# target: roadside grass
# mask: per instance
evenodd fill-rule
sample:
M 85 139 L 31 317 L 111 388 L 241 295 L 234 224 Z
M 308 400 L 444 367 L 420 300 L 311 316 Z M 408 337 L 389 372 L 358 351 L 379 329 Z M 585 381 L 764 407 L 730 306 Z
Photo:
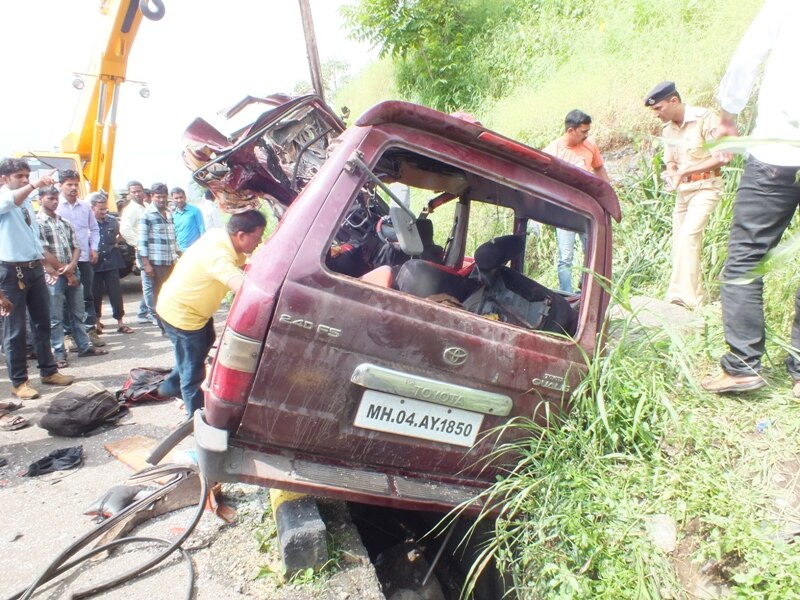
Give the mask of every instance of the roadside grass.
M 769 388 L 739 397 L 717 397 L 700 391 L 696 381 L 715 365 L 709 358 L 709 344 L 722 349 L 718 308 L 710 307 L 703 314 L 705 329 L 645 328 L 639 324 L 628 295 L 629 285 L 620 281 L 614 292 L 616 339 L 591 359 L 588 375 L 575 392 L 573 409 L 559 428 L 545 429 L 529 423 L 530 436 L 498 451 L 517 455 L 516 465 L 486 493 L 486 501 L 503 505 L 494 540 L 487 547 L 482 561 L 495 560 L 511 574 L 519 598 L 688 598 L 697 593 L 695 580 L 724 589 L 735 598 L 798 598 L 800 562 L 787 528 L 800 522 L 800 489 L 798 485 L 800 412 L 782 368 L 768 369 Z M 676 525 L 675 549 L 658 548 L 649 530 L 663 517 Z
M 696 312 L 700 327 L 679 327 L 669 322 L 653 329 L 640 326 L 631 296 L 662 297 L 669 277 L 672 199 L 660 183 L 661 158 L 657 152 L 652 158 L 642 154 L 638 171 L 617 188 L 625 217 L 615 228 L 615 272 L 609 329 L 614 332 L 610 343 L 588 360 L 588 374 L 575 392 L 573 409 L 561 426 L 549 430 L 527 423 L 530 437 L 496 451 L 513 453 L 520 460 L 486 494 L 487 503 L 503 505 L 495 537 L 473 568 L 477 573 L 487 561 L 495 560 L 511 574 L 519 598 L 689 598 L 708 593 L 726 593 L 735 598 L 799 598 L 800 561 L 791 533 L 800 530 L 800 402 L 792 397 L 791 383 L 784 366 L 800 263 L 794 238 L 800 226 L 796 217 L 774 259 L 764 263 L 764 298 L 768 326 L 764 374 L 770 385 L 763 390 L 739 396 L 716 396 L 702 392 L 697 383 L 704 374 L 713 371 L 725 346 L 719 302 L 719 277 L 725 260 L 733 197 L 743 168 L 740 158 L 727 167 L 725 193 L 706 230 L 702 259 L 710 303 Z M 676 526 L 675 549 L 659 549 L 648 531 L 663 515 Z

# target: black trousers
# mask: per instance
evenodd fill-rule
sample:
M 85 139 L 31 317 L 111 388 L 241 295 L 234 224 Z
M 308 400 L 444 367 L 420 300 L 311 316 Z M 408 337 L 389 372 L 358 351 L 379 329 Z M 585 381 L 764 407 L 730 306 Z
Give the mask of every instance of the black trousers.
M 112 315 L 114 319 L 118 321 L 124 317 L 124 309 L 120 278 L 118 269 L 111 269 L 102 271 L 95 271 L 92 291 L 95 313 L 98 320 L 102 314 L 102 302 L 104 293 L 108 294 L 110 304 L 112 308 Z
M 44 277 L 44 270 L 41 265 L 34 268 L 20 267 L 19 272 L 22 276 L 21 281 L 16 267 L 0 264 L 0 289 L 13 304 L 13 311 L 3 319 L 3 347 L 10 381 L 16 387 L 28 380 L 28 374 L 26 358 L 26 313 L 29 313 L 36 339 L 35 347 L 40 375 L 45 376 L 53 374 L 57 371 L 50 344 L 50 295 Z M 18 281 L 23 282 L 24 288 L 20 289 Z
M 723 273 L 721 291 L 723 322 L 725 338 L 730 350 L 721 360 L 722 369 L 733 375 L 750 375 L 761 371 L 761 358 L 765 349 L 765 325 L 763 303 L 763 278 L 754 271 L 766 254 L 778 244 L 800 203 L 800 186 L 795 178 L 799 168 L 768 165 L 749 156 L 735 199 L 728 249 L 728 255 Z M 800 287 L 795 294 L 795 316 L 792 328 L 791 341 L 796 353 L 800 351 Z M 800 379 L 800 361 L 790 354 L 786 361 L 787 370 L 794 379 Z

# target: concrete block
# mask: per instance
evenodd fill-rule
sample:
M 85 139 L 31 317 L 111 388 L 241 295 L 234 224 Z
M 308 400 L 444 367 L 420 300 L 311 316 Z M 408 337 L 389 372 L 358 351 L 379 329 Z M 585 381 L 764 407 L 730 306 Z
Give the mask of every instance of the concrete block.
M 285 568 L 288 574 L 304 569 L 321 567 L 328 559 L 326 524 L 322 519 L 315 499 L 306 495 L 274 489 L 269 492 L 278 534 L 278 545 Z

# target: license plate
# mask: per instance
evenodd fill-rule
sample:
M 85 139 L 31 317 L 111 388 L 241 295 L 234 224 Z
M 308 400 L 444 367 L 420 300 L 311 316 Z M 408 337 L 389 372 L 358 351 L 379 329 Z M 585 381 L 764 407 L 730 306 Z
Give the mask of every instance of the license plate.
M 355 417 L 354 426 L 362 428 L 468 447 L 472 446 L 480 429 L 483 418 L 482 414 L 411 399 L 373 390 L 365 390 Z

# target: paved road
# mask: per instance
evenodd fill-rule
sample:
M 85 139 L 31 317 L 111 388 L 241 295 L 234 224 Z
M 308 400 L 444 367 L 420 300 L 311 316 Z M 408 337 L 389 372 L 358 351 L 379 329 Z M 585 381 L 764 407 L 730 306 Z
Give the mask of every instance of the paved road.
M 62 550 L 92 527 L 91 518 L 82 513 L 111 487 L 123 483 L 133 470 L 110 455 L 103 445 L 139 434 L 161 440 L 182 418 L 182 411 L 171 402 L 137 405 L 118 426 L 84 438 L 56 438 L 35 425 L 15 432 L 0 432 L 0 455 L 9 461 L 0 471 L 0 599 L 29 584 Z M 264 564 L 274 571 L 281 570 L 272 544 L 265 544 L 266 552 L 259 552 L 258 530 L 269 534 L 275 528 L 262 518 L 267 504 L 265 490 L 243 485 L 224 487 L 227 499 L 239 512 L 239 523 L 230 527 L 208 512 L 188 542 L 198 572 L 197 599 L 242 598 L 381 598 L 369 566 L 357 558 L 338 578 L 321 586 L 304 588 L 276 587 L 274 578 L 253 579 Z M 135 324 L 140 289 L 138 277 L 129 277 L 122 282 L 129 325 L 136 330 L 133 335 L 117 334 L 109 314 L 104 319 L 108 356 L 77 358 L 73 353 L 65 373 L 100 384 L 110 390 L 120 389 L 130 369 L 136 366 L 172 367 L 172 347 L 156 326 Z M 106 594 L 103 598 L 181 598 L 185 588 L 185 569 L 174 559 L 153 574 Z M 99 581 L 142 562 L 145 553 L 153 554 L 150 550 L 122 552 L 120 557 L 51 589 L 48 598 L 68 597 L 67 589 L 82 589 L 88 581 Z M 30 478 L 20 476 L 27 466 L 57 448 L 83 445 L 86 462 L 79 469 Z M 58 389 L 40 384 L 34 361 L 29 361 L 32 385 L 42 393 L 42 397 L 25 403 L 19 414 L 36 423 L 41 409 Z M 186 508 L 144 528 L 150 534 L 175 537 L 191 518 L 191 509 Z M 0 369 L 0 398 L 12 398 L 4 361 Z M 218 329 L 225 315 L 219 312 L 217 318 Z

